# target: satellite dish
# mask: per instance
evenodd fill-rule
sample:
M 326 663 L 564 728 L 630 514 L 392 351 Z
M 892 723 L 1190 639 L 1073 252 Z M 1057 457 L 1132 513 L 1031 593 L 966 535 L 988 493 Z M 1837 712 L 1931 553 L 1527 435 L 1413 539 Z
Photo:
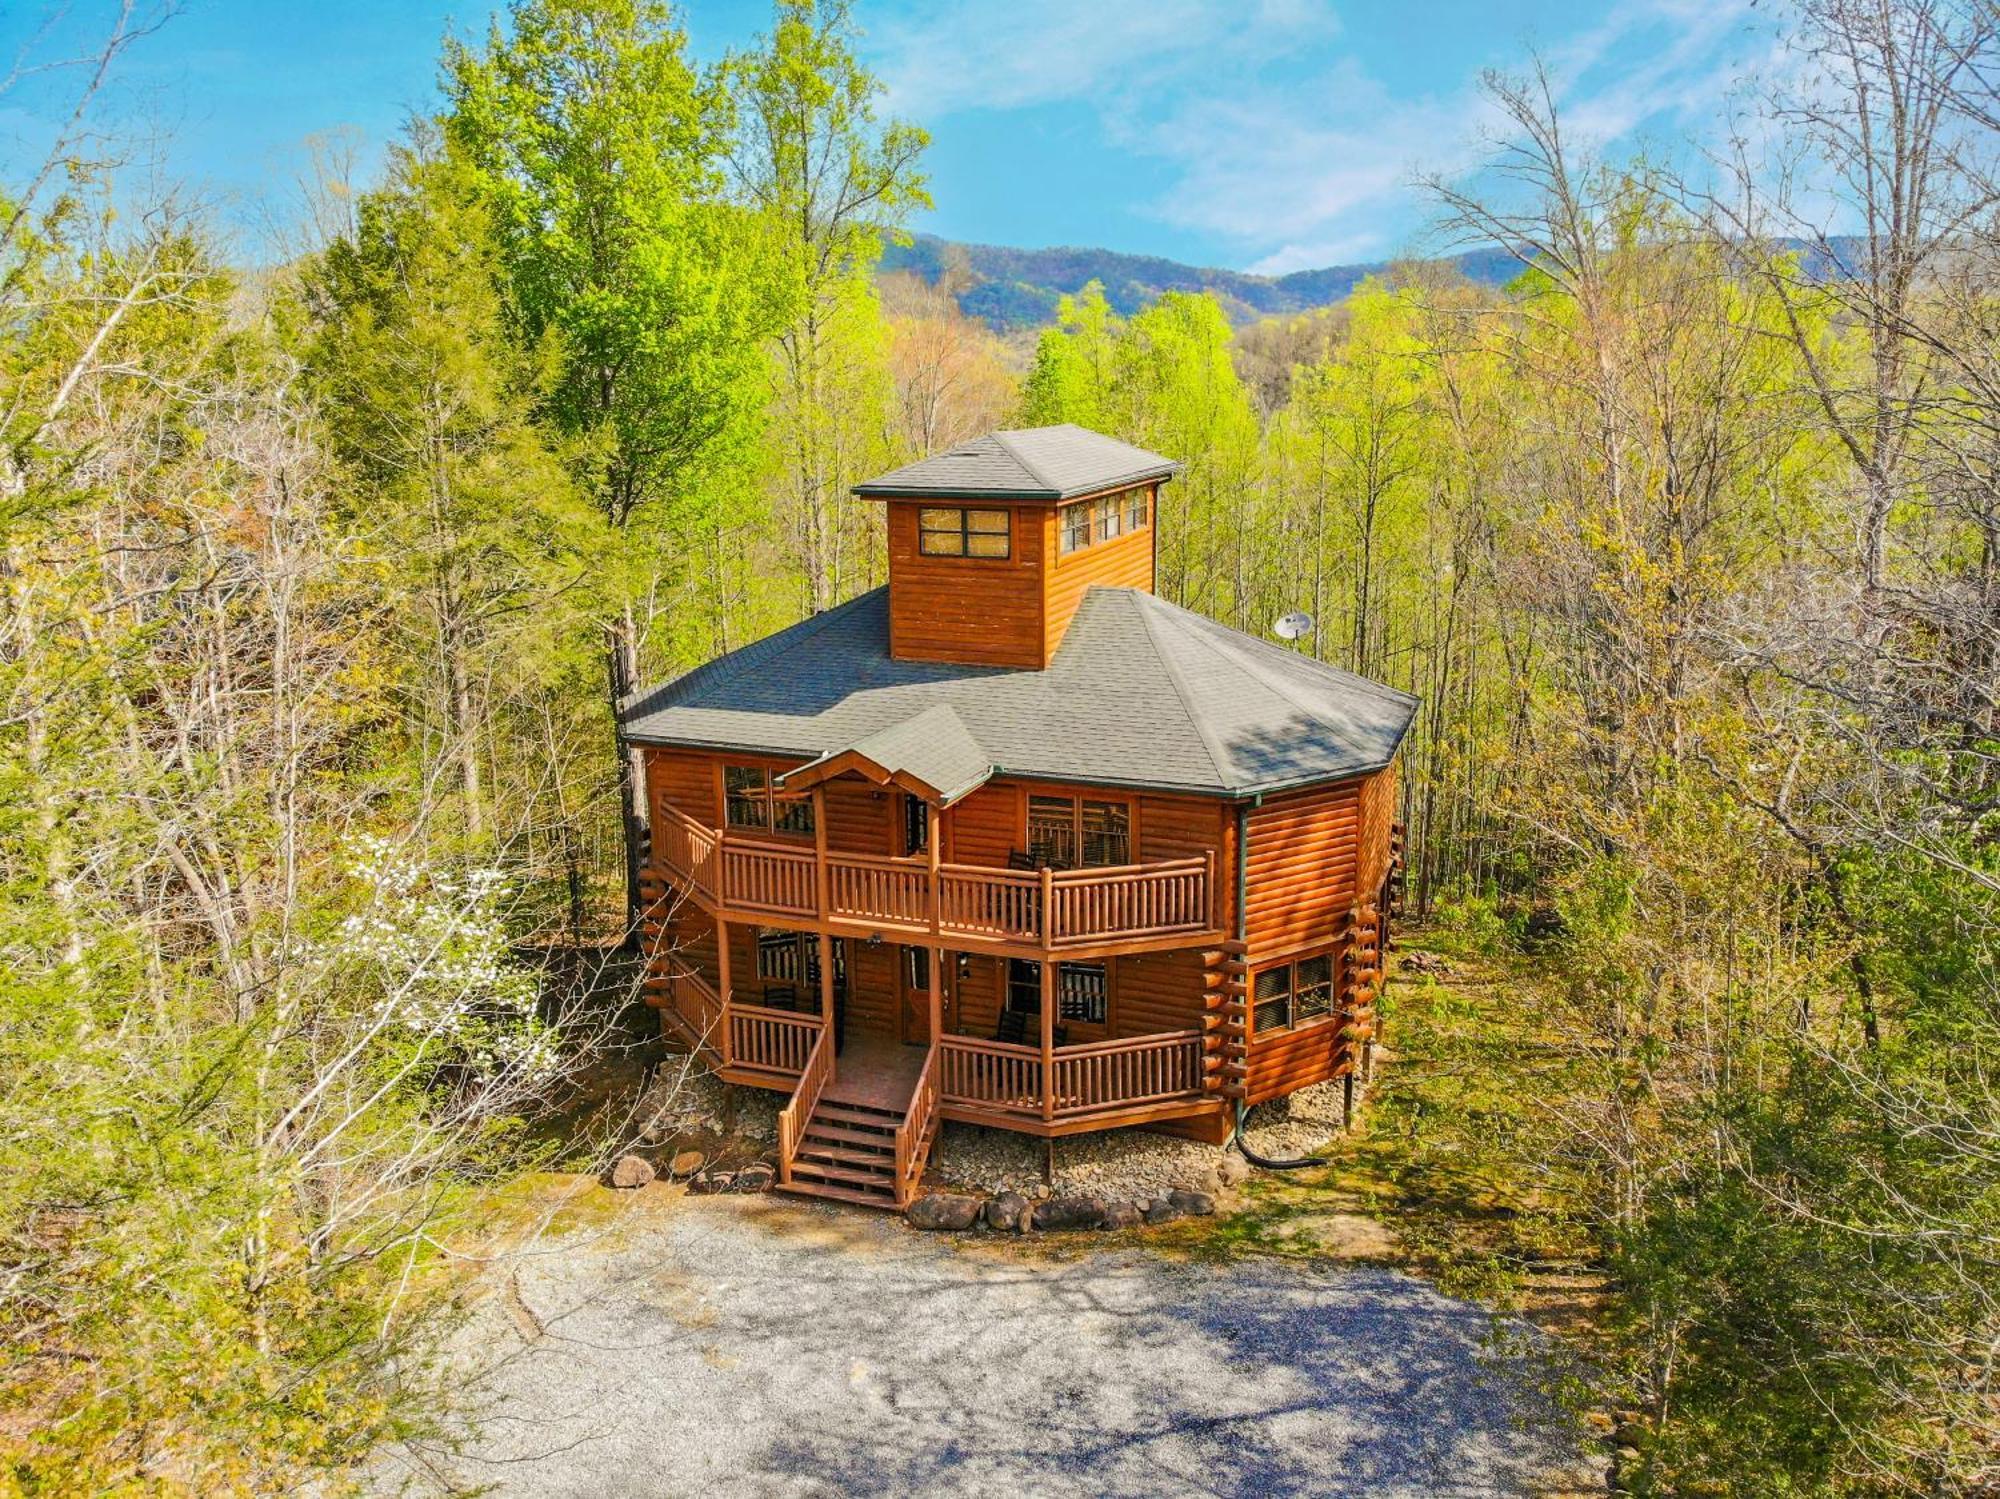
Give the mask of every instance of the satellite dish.
M 1315 623 L 1311 615 L 1301 611 L 1293 611 L 1285 614 L 1276 621 L 1274 631 L 1282 639 L 1288 641 L 1300 640 L 1311 634 L 1315 627 Z

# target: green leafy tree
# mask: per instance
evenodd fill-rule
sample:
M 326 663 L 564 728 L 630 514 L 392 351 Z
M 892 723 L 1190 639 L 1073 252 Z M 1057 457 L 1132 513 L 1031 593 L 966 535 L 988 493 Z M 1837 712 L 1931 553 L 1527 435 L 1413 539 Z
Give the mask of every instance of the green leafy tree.
M 793 315 L 776 340 L 767 448 L 782 537 L 806 581 L 809 607 L 822 610 L 842 598 L 876 551 L 873 507 L 853 505 L 846 491 L 888 458 L 890 388 L 883 325 L 869 277 L 887 237 L 900 233 L 907 212 L 931 205 L 919 163 L 930 137 L 910 123 L 877 120 L 875 104 L 882 87 L 854 57 L 852 13 L 846 0 L 779 0 L 772 32 L 761 48 L 731 57 L 725 68 L 741 120 L 734 165 L 743 198 L 761 213 L 773 244 L 772 275 L 784 285 Z

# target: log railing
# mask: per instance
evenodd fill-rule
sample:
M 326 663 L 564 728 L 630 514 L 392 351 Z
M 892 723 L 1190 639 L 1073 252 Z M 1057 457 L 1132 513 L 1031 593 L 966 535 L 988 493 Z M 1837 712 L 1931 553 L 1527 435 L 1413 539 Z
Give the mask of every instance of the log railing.
M 944 1102 L 976 1108 L 986 1112 L 1040 1119 L 1043 1113 L 1042 1058 L 1039 1050 L 1022 1045 L 947 1035 L 939 1041 L 939 1095 Z
M 806 1069 L 814 1049 L 826 1029 L 818 1017 L 806 1016 L 732 1001 L 727 1006 L 729 1047 L 726 1058 L 733 1066 L 775 1073 L 799 1075 Z
M 941 865 L 940 870 L 940 926 L 944 934 L 990 937 L 995 939 L 1039 943 L 1042 929 L 1042 879 L 1038 873 L 975 866 Z
M 920 858 L 913 861 L 861 855 L 831 854 L 828 858 L 828 915 L 868 923 L 891 924 L 929 928 L 928 865 Z
M 1105 1110 L 1199 1095 L 1203 1087 L 1202 1033 L 1197 1029 L 1063 1047 L 1054 1054 L 1054 1114 L 1057 1119 L 1072 1118 Z
M 793 1161 L 823 1090 L 834 1074 L 834 1052 L 829 1031 L 824 1027 L 815 1027 L 818 1033 L 811 1046 L 790 1099 L 778 1118 L 780 1181 L 791 1183 Z
M 817 907 L 813 853 L 724 837 L 722 844 L 722 898 L 729 907 L 793 916 L 814 916 Z
M 827 852 L 823 896 L 813 850 L 709 828 L 670 807 L 661 807 L 654 822 L 655 856 L 679 882 L 726 911 L 894 928 L 944 938 L 968 938 L 1052 950 L 1133 938 L 1164 937 L 1208 931 L 1214 925 L 1215 855 L 1100 868 L 1028 871 L 982 865 L 940 864 L 933 899 L 931 866 L 923 859 Z
M 931 1140 L 936 1128 L 939 1099 L 938 1079 L 940 1049 L 934 1046 L 928 1054 L 913 1091 L 906 1114 L 895 1135 L 895 1176 L 899 1206 L 906 1206 L 913 1197 L 924 1168 Z
M 1129 1108 L 1204 1096 L 1202 1032 L 1194 1029 L 1055 1048 L 1053 1054 L 1052 1107 L 1045 1116 L 1042 1054 L 1034 1047 L 959 1036 L 942 1037 L 936 1052 L 938 1096 L 942 1104 L 1027 1120 L 1073 1120 Z
M 668 979 L 670 1005 L 690 1038 L 710 1051 L 720 1054 L 724 1047 L 725 1006 L 721 997 L 709 983 L 693 970 L 677 967 Z
M 1055 946 L 1108 938 L 1200 931 L 1209 927 L 1214 854 L 1148 864 L 1060 871 L 1051 878 L 1048 942 Z

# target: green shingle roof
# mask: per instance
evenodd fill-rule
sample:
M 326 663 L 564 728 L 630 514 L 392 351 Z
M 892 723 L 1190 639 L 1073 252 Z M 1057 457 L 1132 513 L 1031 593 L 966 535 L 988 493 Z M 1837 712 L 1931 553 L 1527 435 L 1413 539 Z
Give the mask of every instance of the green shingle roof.
M 896 660 L 888 655 L 887 589 L 878 589 L 627 700 L 620 719 L 632 741 L 817 758 L 872 744 L 936 786 L 935 775 L 961 783 L 981 760 L 987 773 L 1234 796 L 1365 773 L 1387 765 L 1416 713 L 1416 698 L 1233 630 L 1136 589 L 1090 588 L 1048 668 L 1041 671 Z M 931 712 L 948 706 L 955 724 Z
M 1181 469 L 1179 462 L 1072 424 L 994 432 L 855 486 L 856 495 L 887 498 L 929 497 L 1058 500 L 1120 486 L 1171 477 Z

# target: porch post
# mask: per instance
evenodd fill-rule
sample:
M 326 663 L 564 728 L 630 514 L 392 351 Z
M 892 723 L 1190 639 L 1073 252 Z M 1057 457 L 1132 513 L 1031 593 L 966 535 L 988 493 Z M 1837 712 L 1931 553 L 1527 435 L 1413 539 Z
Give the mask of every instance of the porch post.
M 714 922 L 717 945 L 717 964 L 718 992 L 722 1007 L 722 1033 L 718 1050 L 724 1066 L 732 1065 L 732 1026 L 730 1012 L 732 1004 L 730 962 L 730 936 L 728 923 L 718 915 Z
M 942 972 L 946 954 L 942 947 L 930 948 L 928 1005 L 931 1045 L 936 1046 L 942 1037 Z
M 929 919 L 932 933 L 942 935 L 941 908 L 941 812 L 936 802 L 927 800 L 925 804 L 927 827 L 926 833 L 929 889 Z M 936 969 L 933 965 L 934 991 Z
M 829 911 L 828 837 L 826 824 L 824 786 L 816 784 L 811 790 L 814 827 L 815 851 L 815 883 L 816 913 L 819 920 L 823 922 L 828 919 Z
M 1053 1120 L 1055 1109 L 1055 1078 L 1053 1068 L 1054 1034 L 1054 1015 L 1056 1003 L 1056 966 L 1053 954 L 1045 950 L 1041 962 L 1041 1038 L 1043 1085 L 1043 1115 L 1045 1122 Z
M 834 1019 L 834 978 L 832 958 L 831 938 L 824 929 L 817 934 L 820 980 L 820 1012 L 825 1025 L 831 1029 Z

